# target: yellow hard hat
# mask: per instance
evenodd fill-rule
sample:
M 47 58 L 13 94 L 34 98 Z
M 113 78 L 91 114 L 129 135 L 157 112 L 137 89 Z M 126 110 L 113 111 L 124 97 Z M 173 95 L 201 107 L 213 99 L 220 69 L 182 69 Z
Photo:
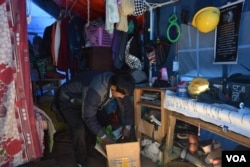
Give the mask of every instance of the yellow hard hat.
M 209 81 L 207 79 L 199 77 L 196 78 L 195 78 L 189 83 L 188 87 L 188 91 L 189 95 L 194 96 L 200 95 L 199 94 L 204 92 L 208 90 L 209 90 Z
M 218 8 L 214 7 L 207 7 L 198 11 L 195 15 L 192 21 L 192 25 L 197 28 L 200 32 L 206 33 L 211 31 L 215 29 L 217 26 L 219 22 L 220 16 L 220 10 Z

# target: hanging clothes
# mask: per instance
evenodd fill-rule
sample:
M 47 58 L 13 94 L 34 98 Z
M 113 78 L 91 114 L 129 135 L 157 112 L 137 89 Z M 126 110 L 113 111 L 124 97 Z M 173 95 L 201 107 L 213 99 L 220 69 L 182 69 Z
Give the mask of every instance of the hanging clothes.
M 80 64 L 82 53 L 82 49 L 85 45 L 83 34 L 83 25 L 84 27 L 83 21 L 80 17 L 76 16 L 72 16 L 68 24 L 67 34 L 68 36 L 68 40 L 70 59 L 70 65 L 69 65 L 71 77 L 74 77 L 77 73 L 81 67 L 80 68 Z
M 51 37 L 52 39 L 51 47 L 51 51 L 53 63 L 53 65 L 57 66 L 58 64 L 59 50 L 61 38 L 61 20 L 59 20 L 57 21 L 53 24 Z
M 51 58 L 51 62 L 52 62 L 52 58 L 51 49 L 52 40 L 51 33 L 52 35 L 53 24 L 52 24 L 48 26 L 47 26 L 44 31 L 43 35 L 42 44 L 42 57 L 49 57 Z
M 69 50 L 68 39 L 68 34 L 67 30 L 68 28 L 68 24 L 70 20 L 70 17 L 66 17 L 68 18 L 65 18 L 60 21 L 60 25 L 59 30 L 60 28 L 60 34 L 55 34 L 55 38 L 58 38 L 59 45 L 58 52 L 57 66 L 58 70 L 66 72 L 69 68 L 70 60 Z
M 112 45 L 112 49 L 113 55 L 114 65 L 116 69 L 121 69 L 123 67 L 125 58 L 125 52 L 126 46 L 128 39 L 128 33 L 126 32 L 120 31 L 116 29 L 115 28 L 114 33 Z
M 128 32 L 120 31 L 116 29 L 114 30 L 114 34 L 112 44 L 112 48 L 114 64 L 116 69 L 126 68 L 125 66 L 124 68 L 125 62 L 125 51 L 128 40 L 132 37 L 134 38 L 131 43 L 129 52 L 141 60 L 142 60 L 142 53 L 141 51 L 142 43 L 140 40 L 140 34 L 138 24 L 136 20 L 130 18 L 129 20 L 129 24 L 130 22 L 134 23 L 132 25 L 134 26 L 129 26 L 129 30 Z

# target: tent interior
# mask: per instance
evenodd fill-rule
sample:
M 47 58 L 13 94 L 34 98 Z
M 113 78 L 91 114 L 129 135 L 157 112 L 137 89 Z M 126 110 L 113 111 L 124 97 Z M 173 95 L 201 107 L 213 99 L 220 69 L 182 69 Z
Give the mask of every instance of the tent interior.
M 44 149 L 44 143 L 43 118 L 50 122 L 50 118 L 40 109 L 35 104 L 31 82 L 33 75 L 31 67 L 31 55 L 28 41 L 34 45 L 36 37 L 45 41 L 46 47 L 51 41 L 51 37 L 47 30 L 59 22 L 71 26 L 62 26 L 66 32 L 59 37 L 63 39 L 68 38 L 69 51 L 65 52 L 66 46 L 61 51 L 62 55 L 70 55 L 65 59 L 60 59 L 60 67 L 57 63 L 56 74 L 52 72 L 52 76 L 59 77 L 66 75 L 67 81 L 89 70 L 84 56 L 91 45 L 91 41 L 86 31 L 89 25 L 101 27 L 112 38 L 109 42 L 109 46 L 102 47 L 101 51 L 97 52 L 98 57 L 91 56 L 93 65 L 97 65 L 99 69 L 107 65 L 107 69 L 117 70 L 125 68 L 130 70 L 143 72 L 147 78 L 138 75 L 137 79 L 142 79 L 136 84 L 149 86 L 155 77 L 161 77 L 160 72 L 162 68 L 167 69 L 168 78 L 175 78 L 174 86 L 178 88 L 178 83 L 188 83 L 194 78 L 206 78 L 221 89 L 224 93 L 228 93 L 228 87 L 236 82 L 240 87 L 244 95 L 244 101 L 246 108 L 250 108 L 250 55 L 250 38 L 249 34 L 250 26 L 250 0 L 244 0 L 131 0 L 143 4 L 136 13 L 124 15 L 125 26 L 120 24 L 122 30 L 116 30 L 119 24 L 106 21 L 114 17 L 113 13 L 108 14 L 105 2 L 120 2 L 125 0 L 32 0 L 22 1 L 0 0 L 0 28 L 4 30 L 0 34 L 1 65 L 0 82 L 2 94 L 6 98 L 1 98 L 0 129 L 0 166 L 16 166 L 34 159 L 42 157 Z M 198 26 L 194 26 L 193 21 L 199 10 L 214 7 L 220 9 L 219 24 L 208 32 L 201 32 Z M 200 130 L 203 138 L 213 138 L 220 141 L 224 149 L 229 150 L 236 147 L 238 143 L 211 133 L 205 130 Z M 151 62 L 149 51 L 153 43 L 154 48 L 159 41 L 165 44 L 164 56 L 159 58 L 159 62 Z M 229 30 L 227 38 L 221 37 L 224 25 L 228 26 Z M 42 55 L 52 58 L 49 53 L 51 48 L 41 50 Z M 125 53 L 131 56 L 136 63 L 126 61 Z M 239 99 L 234 106 L 237 110 L 242 107 Z M 131 39 L 132 41 L 128 54 L 125 49 Z M 249 140 L 249 127 L 244 127 L 248 133 L 244 137 Z M 229 22 L 230 11 L 235 14 Z M 88 73 L 88 77 L 93 77 L 92 73 Z M 106 52 L 111 59 L 106 59 Z M 248 118 L 243 122 L 249 124 Z M 55 68 L 46 65 L 45 74 L 48 67 Z M 231 5 L 236 8 L 226 8 Z M 44 58 L 41 63 L 44 67 Z M 54 125 L 48 124 L 50 128 Z M 25 32 L 22 28 L 28 29 Z M 6 85 L 1 84 L 6 81 Z M 236 123 L 242 125 L 240 121 Z M 55 132 L 52 127 L 51 131 Z
M 159 24 L 159 33 L 163 38 L 166 37 L 166 31 L 169 24 L 168 20 L 175 10 L 178 17 L 177 21 L 181 28 L 181 33 L 179 41 L 171 44 L 171 50 L 166 61 L 163 65 L 156 67 L 156 71 L 164 66 L 168 66 L 168 71 L 172 76 L 172 64 L 176 54 L 178 55 L 180 68 L 179 74 L 193 77 L 198 76 L 211 78 L 214 77 L 228 77 L 233 74 L 238 73 L 245 74 L 249 74 L 249 68 L 248 57 L 250 40 L 247 36 L 248 30 L 250 25 L 248 23 L 250 18 L 249 13 L 248 1 L 245 1 L 242 10 L 242 14 L 240 18 L 240 24 L 238 38 L 238 47 L 237 58 L 235 62 L 225 63 L 215 63 L 214 50 L 216 31 L 212 31 L 208 33 L 199 32 L 195 27 L 191 25 L 193 17 L 197 11 L 204 7 L 211 6 L 221 7 L 229 3 L 236 2 L 236 0 L 231 1 L 227 0 L 218 1 L 214 0 L 199 1 L 193 0 L 189 1 L 179 0 L 170 0 L 170 4 L 152 6 L 153 19 L 150 22 L 149 9 L 142 15 L 136 17 L 143 28 L 140 34 L 143 41 L 142 47 L 146 45 L 151 40 L 157 37 L 155 30 L 156 25 Z M 67 11 L 72 15 L 79 16 L 85 24 L 89 21 L 90 22 L 99 18 L 105 19 L 105 4 L 103 0 L 90 1 L 82 0 L 56 0 L 52 1 L 36 0 L 27 0 L 27 16 L 30 16 L 31 20 L 28 26 L 28 31 L 31 36 L 38 34 L 39 36 L 43 36 L 43 32 L 46 26 L 50 25 L 59 18 L 62 11 Z M 156 24 L 155 15 L 157 6 L 160 8 L 160 15 L 159 20 Z M 169 1 L 159 0 L 157 1 L 151 1 L 157 4 L 163 4 Z M 143 58 L 145 68 L 147 72 L 148 65 L 147 58 Z M 41 14 L 37 14 L 40 9 L 46 16 L 42 16 Z M 186 11 L 185 18 L 181 15 Z M 138 57 L 145 57 L 142 52 L 142 55 L 138 55 Z M 154 32 L 148 30 L 150 27 Z M 178 51 L 176 53 L 176 47 Z
M 207 0 L 203 1 L 191 0 L 159 0 L 155 1 L 147 0 L 149 5 L 146 11 L 141 15 L 135 17 L 139 22 L 141 29 L 140 34 L 142 41 L 141 49 L 143 50 L 147 43 L 155 39 L 159 36 L 166 39 L 166 31 L 170 23 L 169 20 L 172 14 L 177 14 L 177 22 L 180 26 L 181 32 L 178 42 L 172 42 L 169 53 L 165 62 L 152 68 L 153 75 L 157 75 L 158 71 L 163 67 L 167 67 L 169 76 L 175 75 L 176 71 L 173 71 L 173 63 L 178 56 L 179 66 L 178 74 L 182 80 L 190 80 L 195 77 L 215 78 L 219 78 L 219 83 L 228 78 L 234 74 L 249 75 L 250 71 L 250 59 L 249 55 L 250 51 L 250 40 L 249 36 L 250 22 L 250 1 L 244 1 L 240 18 L 234 18 L 239 20 L 237 58 L 232 62 L 225 62 L 219 63 L 215 62 L 215 57 L 216 29 L 207 33 L 203 33 L 199 31 L 191 24 L 195 14 L 200 9 L 210 6 L 214 6 L 220 8 L 228 4 L 238 2 L 235 0 Z M 70 12 L 71 14 L 81 18 L 84 24 L 100 18 L 105 19 L 105 2 L 101 0 L 90 1 L 86 0 L 55 0 L 51 1 L 37 0 L 28 0 L 27 3 L 28 15 L 31 15 L 31 21 L 28 25 L 28 32 L 36 33 L 42 36 L 43 34 L 43 30 L 46 26 L 45 23 L 48 25 L 59 19 L 61 12 L 65 10 Z M 142 55 L 138 55 L 144 65 L 143 69 L 149 76 L 149 63 L 146 57 L 146 55 L 142 50 Z M 50 16 L 45 16 L 50 19 L 50 23 L 46 23 L 45 19 L 40 16 L 42 15 L 36 15 L 36 9 L 32 6 L 34 5 L 38 7 Z M 249 76 L 240 82 L 249 83 Z M 160 14 L 157 19 L 156 9 L 160 9 Z M 159 27 L 159 32 L 157 35 L 157 24 Z M 41 29 L 39 28 L 41 23 L 42 24 Z

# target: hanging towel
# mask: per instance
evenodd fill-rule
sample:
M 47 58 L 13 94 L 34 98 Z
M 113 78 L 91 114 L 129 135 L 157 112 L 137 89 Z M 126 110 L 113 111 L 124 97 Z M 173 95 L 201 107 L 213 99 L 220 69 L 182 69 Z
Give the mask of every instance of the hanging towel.
M 119 22 L 118 22 L 116 27 L 117 29 L 118 30 L 126 32 L 128 31 L 128 22 L 127 17 L 128 15 L 132 15 L 134 13 L 135 9 L 135 7 L 134 0 L 121 0 L 120 3 L 119 10 L 119 14 L 120 18 Z
M 106 31 L 110 33 L 111 34 L 113 34 L 114 28 L 114 23 L 120 22 L 119 21 L 119 16 L 118 9 L 117 0 L 106 0 L 106 18 L 105 27 Z
M 134 13 L 135 9 L 135 7 L 134 0 L 120 0 L 120 10 L 121 14 L 126 15 L 130 15 Z

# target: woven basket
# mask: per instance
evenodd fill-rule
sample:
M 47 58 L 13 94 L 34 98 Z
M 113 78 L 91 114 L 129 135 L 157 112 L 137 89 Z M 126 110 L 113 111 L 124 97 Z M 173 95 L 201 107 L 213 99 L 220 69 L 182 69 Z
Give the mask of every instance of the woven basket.
M 86 33 L 88 38 L 91 45 L 92 46 L 97 46 L 110 47 L 112 44 L 112 36 L 106 31 L 104 26 L 90 26 L 86 29 Z

